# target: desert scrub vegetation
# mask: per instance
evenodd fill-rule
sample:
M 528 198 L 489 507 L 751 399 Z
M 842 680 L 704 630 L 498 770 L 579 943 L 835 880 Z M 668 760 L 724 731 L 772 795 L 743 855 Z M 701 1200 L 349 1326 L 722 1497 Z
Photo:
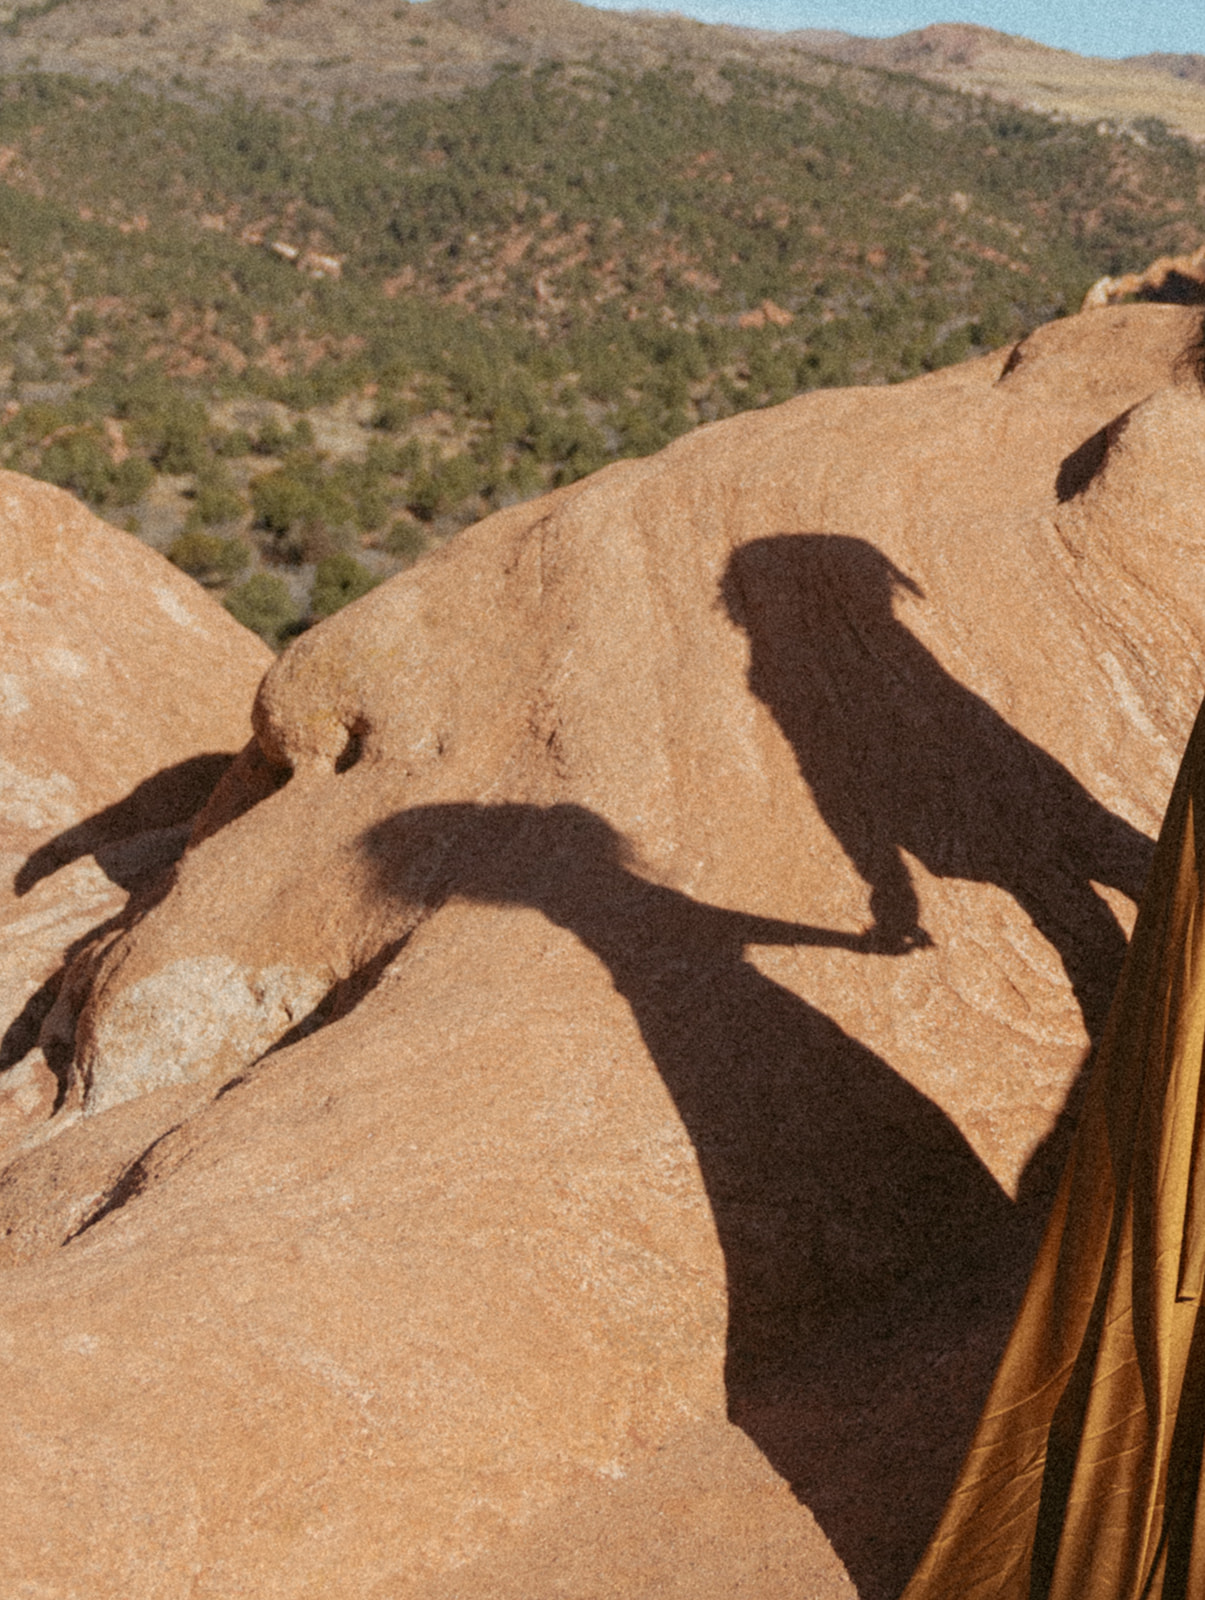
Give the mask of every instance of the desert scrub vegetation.
M 0 461 L 63 485 L 185 561 L 273 639 L 356 587 L 350 579 L 316 585 L 321 563 L 350 561 L 379 579 L 484 512 L 665 444 L 692 426 L 824 385 L 893 382 L 1008 342 L 1077 304 L 1092 279 L 1200 242 L 1205 153 L 1154 127 L 1139 141 L 938 89 L 902 75 L 817 66 L 813 79 L 724 67 L 706 93 L 684 72 L 627 70 L 596 63 L 505 70 L 454 98 L 309 112 L 27 72 L 0 79 L 0 427 Z M 227 572 L 204 537 L 249 551 L 248 563 Z
M 252 553 L 247 544 L 238 539 L 196 531 L 188 531 L 174 540 L 165 553 L 172 562 L 206 586 L 219 586 L 227 584 L 240 575 L 250 564 Z
M 284 580 L 277 575 L 261 571 L 229 591 L 224 602 L 227 609 L 239 622 L 279 649 L 291 637 L 302 614 Z
M 315 619 L 328 616 L 345 605 L 367 593 L 382 580 L 348 553 L 338 553 L 327 557 L 318 563 L 308 609 Z

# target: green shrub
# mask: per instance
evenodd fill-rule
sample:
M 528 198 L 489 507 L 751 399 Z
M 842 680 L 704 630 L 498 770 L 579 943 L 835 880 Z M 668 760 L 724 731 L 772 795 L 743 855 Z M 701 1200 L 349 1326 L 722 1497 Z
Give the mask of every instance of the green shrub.
M 228 583 L 246 568 L 252 556 L 248 546 L 240 540 L 197 531 L 181 534 L 169 547 L 166 553 L 169 560 L 200 582 L 210 586 Z
M 80 340 L 97 335 L 100 327 L 100 319 L 92 308 L 84 307 L 79 310 L 73 318 L 71 324 L 71 333 Z
M 114 476 L 113 464 L 103 435 L 97 430 L 88 428 L 72 432 L 52 441 L 43 452 L 37 474 L 48 482 L 72 491 L 96 506 L 104 503 Z
M 142 497 L 155 481 L 156 473 L 149 461 L 138 455 L 129 455 L 114 469 L 108 498 L 118 506 L 131 505 Z
M 214 452 L 218 457 L 235 458 L 249 454 L 253 448 L 251 438 L 245 430 L 236 428 L 232 430 L 214 430 L 209 438 Z
M 289 454 L 277 468 L 252 480 L 250 488 L 257 519 L 273 532 L 284 533 L 304 518 L 317 516 L 333 523 L 348 523 L 354 519 L 354 507 L 342 473 L 329 473 L 315 452 L 299 450 Z
M 137 429 L 139 435 L 151 441 L 150 457 L 161 472 L 175 475 L 198 472 L 208 458 L 208 423 L 204 405 L 174 397 L 163 410 L 138 420 Z
M 252 446 L 255 453 L 268 456 L 282 455 L 288 447 L 289 436 L 274 415 L 265 420 L 256 433 Z
M 664 446 L 668 441 L 664 431 L 645 410 L 638 406 L 626 405 L 616 410 L 613 420 L 619 440 L 620 454 L 627 457 L 637 457 L 650 454 Z
M 284 581 L 275 575 L 258 573 L 230 592 L 224 603 L 226 608 L 238 621 L 273 645 L 277 645 L 298 620 L 298 610 Z
M 398 520 L 383 539 L 383 548 L 390 554 L 408 563 L 415 561 L 427 549 L 427 536 L 414 523 Z
M 319 456 L 312 452 L 300 451 L 289 454 L 278 468 L 252 480 L 250 491 L 256 523 L 276 536 L 278 555 L 288 560 L 318 560 L 346 549 L 359 516 L 356 499 L 347 482 L 347 471 L 327 472 Z
M 250 485 L 251 500 L 257 524 L 278 535 L 287 533 L 313 512 L 315 504 L 314 486 L 300 475 L 281 466 L 270 473 L 254 478 Z
M 70 413 L 63 407 L 46 402 L 32 402 L 22 407 L 6 428 L 6 432 L 10 431 L 32 443 L 69 424 L 72 420 Z
M 480 469 L 468 453 L 463 452 L 443 460 L 435 460 L 428 468 L 420 468 L 412 474 L 407 497 L 407 508 L 422 521 L 430 521 L 441 512 L 454 508 L 479 491 L 481 482 Z
M 530 434 L 531 447 L 539 461 L 556 465 L 555 480 L 558 484 L 571 482 L 595 470 L 610 459 L 605 439 L 581 411 L 572 411 L 563 417 L 547 411 L 537 418 Z
M 506 481 L 511 490 L 523 500 L 541 492 L 545 487 L 545 479 L 535 458 L 527 452 L 522 452 L 518 456 L 506 476 Z
M 413 473 L 422 466 L 423 460 L 422 446 L 417 439 L 409 438 L 396 448 L 390 470 L 403 475 Z
M 331 556 L 348 552 L 356 543 L 352 529 L 346 521 L 333 522 L 317 516 L 304 519 L 281 546 L 285 559 L 304 562 L 319 562 Z
M 354 499 L 356 524 L 361 532 L 367 533 L 381 526 L 389 514 L 390 506 L 390 497 L 388 489 L 384 483 L 366 478 L 357 486 Z
M 387 394 L 379 396 L 374 412 L 372 422 L 373 427 L 384 432 L 396 432 L 405 426 L 416 412 L 412 403 L 404 397 L 394 394 Z
M 369 591 L 382 581 L 348 553 L 337 553 L 318 562 L 310 599 L 310 613 L 316 617 L 327 617 Z
M 433 473 L 425 468 L 420 468 L 412 476 L 408 492 L 407 507 L 413 515 L 423 521 L 432 521 L 441 506 L 441 494 L 439 485 Z
M 234 520 L 242 516 L 245 506 L 242 496 L 237 492 L 229 472 L 222 463 L 214 461 L 197 473 L 194 510 L 199 522 L 208 525 Z

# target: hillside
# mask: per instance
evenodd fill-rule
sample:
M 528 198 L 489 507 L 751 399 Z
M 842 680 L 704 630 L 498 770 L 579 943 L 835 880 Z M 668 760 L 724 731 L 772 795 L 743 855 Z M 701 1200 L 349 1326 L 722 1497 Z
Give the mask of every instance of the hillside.
M 1179 79 L 1205 85 L 1205 56 L 1197 54 L 1154 53 L 1149 55 L 1129 58 L 1129 64 L 1136 67 L 1148 68 L 1167 73 Z
M 582 1595 L 641 1600 L 894 1600 L 934 1523 L 1007 1332 L 1077 1105 L 1075 1086 L 1090 1040 L 1099 1037 L 1160 816 L 1204 684 L 1205 398 L 1181 365 L 1201 312 L 1134 304 L 1046 324 L 1018 346 L 892 386 L 819 391 L 723 421 L 493 517 L 296 640 L 260 685 L 247 744 L 219 780 L 176 869 L 93 935 L 62 922 L 66 965 L 40 991 L 44 1028 L 0 1082 L 19 1139 L 0 1175 L 0 1341 L 9 1381 L 0 1420 L 0 1591 L 135 1600 L 192 1592 L 209 1600 L 511 1600 Z M 2 683 L 20 766 L 5 803 L 67 795 L 74 751 L 126 724 L 128 803 L 96 783 L 101 818 L 48 812 L 28 858 L 10 857 L 14 909 L 41 937 L 81 880 L 124 871 L 111 832 L 155 822 L 157 765 L 229 750 L 252 659 L 222 665 L 223 617 L 159 557 L 11 476 L 2 484 L 39 592 L 0 583 L 0 627 L 51 648 L 16 656 Z M 189 718 L 138 717 L 157 653 L 195 703 Z
M 876 69 L 833 65 L 802 53 L 773 75 L 742 61 L 638 69 L 609 64 L 510 66 L 452 97 L 307 109 L 25 71 L 6 78 L 0 98 L 0 462 L 66 486 L 172 555 L 276 642 L 487 511 L 656 448 L 694 426 L 819 386 L 896 381 L 1014 341 L 1079 301 L 1092 282 L 1200 244 L 1205 158 L 1185 141 L 1106 135 Z M 447 6 L 490 36 L 520 37 L 535 13 L 476 10 Z M 82 14 L 73 3 L 28 21 L 59 26 Z M 562 0 L 555 14 L 594 26 L 593 15 Z
M 711 81 L 725 64 L 807 74 L 815 70 L 811 52 L 774 36 L 744 29 L 712 26 L 677 16 L 609 12 L 568 0 L 363 0 L 353 9 L 329 0 L 180 0 L 167 11 L 138 0 L 43 0 L 10 8 L 6 31 L 0 34 L 0 70 L 24 69 L 34 60 L 42 69 L 112 80 L 133 74 L 180 90 L 194 84 L 223 95 L 238 90 L 260 101 L 328 106 L 339 96 L 364 103 L 401 101 L 455 93 L 487 83 L 499 66 L 531 67 L 551 61 L 604 61 L 616 68 L 640 71 L 675 65 Z
M 1120 60 L 1086 57 L 971 24 L 942 23 L 887 39 L 868 39 L 805 30 L 784 36 L 789 41 L 835 59 L 912 74 L 969 92 L 986 94 L 1005 103 L 1086 123 L 1103 122 L 1108 126 L 1130 129 L 1144 137 L 1168 128 L 1198 141 L 1205 141 L 1205 57 L 1154 54 Z
M 110 80 L 134 74 L 178 89 L 194 84 L 223 95 L 237 89 L 258 100 L 328 106 L 336 99 L 395 102 L 483 86 L 499 65 L 531 67 L 549 61 L 600 61 L 636 72 L 673 64 L 707 83 L 726 65 L 808 77 L 818 56 L 915 74 L 1031 109 L 1127 127 L 1151 118 L 1193 138 L 1205 138 L 1205 96 L 1201 57 L 1156 55 L 1119 62 L 1087 58 L 970 24 L 942 24 L 889 39 L 861 39 L 829 29 L 781 33 L 706 24 L 656 10 L 620 14 L 566 0 L 361 0 L 353 10 L 336 0 L 177 0 L 167 10 L 143 0 L 29 0 L 0 9 L 0 71 L 40 68 Z

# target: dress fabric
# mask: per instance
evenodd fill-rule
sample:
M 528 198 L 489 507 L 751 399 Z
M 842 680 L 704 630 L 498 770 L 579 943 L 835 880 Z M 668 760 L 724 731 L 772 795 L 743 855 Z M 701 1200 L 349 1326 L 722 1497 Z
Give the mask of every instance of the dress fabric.
M 1205 1113 L 1201 1089 L 1205 1018 L 1205 709 L 1198 717 L 1172 796 L 1104 1035 L 1093 1065 L 1079 1125 L 1024 1301 L 956 1487 L 904 1600 L 1200 1600 L 1205 1596 L 1205 1508 L 1200 1491 L 1205 1428 L 1205 1318 L 1199 1314 L 1205 1277 Z

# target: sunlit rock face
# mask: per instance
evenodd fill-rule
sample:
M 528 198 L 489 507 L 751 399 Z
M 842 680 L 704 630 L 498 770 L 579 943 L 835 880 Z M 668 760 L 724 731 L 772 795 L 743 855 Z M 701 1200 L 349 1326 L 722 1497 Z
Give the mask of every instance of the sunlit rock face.
M 1066 1133 L 1060 1112 L 1104 1014 L 1166 796 L 1202 690 L 1205 401 L 1180 371 L 1194 318 L 1174 306 L 1108 308 L 1042 329 L 1018 348 L 894 388 L 820 393 L 697 431 L 668 449 L 498 515 L 302 637 L 267 674 L 253 708 L 254 737 L 219 783 L 168 888 L 63 988 L 64 1132 L 20 1156 L 0 1181 L 12 1293 L 1 1316 L 19 1370 L 4 1491 L 18 1513 L 12 1572 L 51 1587 L 86 1559 L 93 1595 L 137 1595 L 203 1572 L 212 1594 L 447 1596 L 897 1594 L 939 1510 L 1008 1324 Z M 68 1511 L 73 1473 L 104 1486 Z
M 182 850 L 193 817 L 247 736 L 248 708 L 272 654 L 164 558 L 94 517 L 62 490 L 0 472 L 0 1148 L 37 1131 L 62 1097 L 74 1036 L 74 1012 L 65 1004 L 44 1039 L 54 1063 L 39 1043 L 66 952 L 95 940 L 125 906 L 130 891 L 149 886 Z

